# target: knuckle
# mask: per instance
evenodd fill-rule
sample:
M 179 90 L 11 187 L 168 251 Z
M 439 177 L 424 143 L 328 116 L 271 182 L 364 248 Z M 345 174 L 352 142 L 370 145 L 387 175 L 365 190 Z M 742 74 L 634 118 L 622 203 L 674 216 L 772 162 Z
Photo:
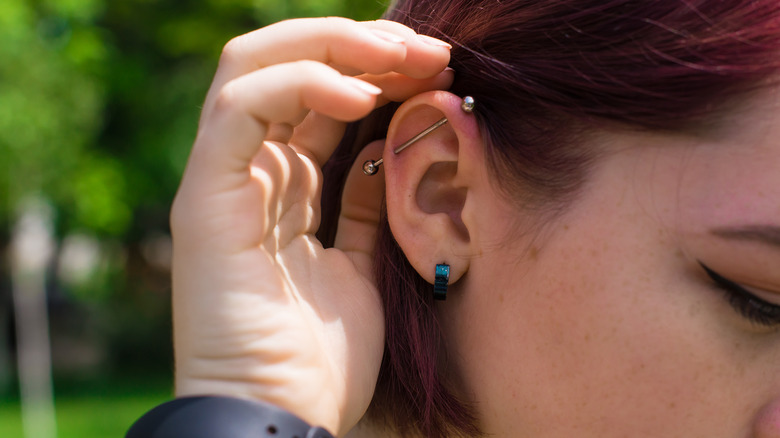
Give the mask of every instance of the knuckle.
M 320 19 L 321 23 L 320 27 L 322 36 L 325 43 L 329 42 L 334 43 L 342 42 L 344 39 L 354 35 L 357 24 L 354 20 L 341 17 L 325 17 Z
M 228 41 L 224 46 L 220 58 L 220 63 L 230 62 L 237 59 L 241 59 L 243 53 L 245 52 L 247 43 L 246 42 L 246 35 L 242 35 L 233 38 Z
M 319 75 L 319 77 L 328 78 L 340 77 L 342 75 L 336 69 L 326 64 L 320 62 L 312 61 L 304 61 L 307 65 L 306 64 L 307 71 L 308 71 L 314 74 Z
M 342 29 L 347 26 L 353 25 L 357 22 L 348 18 L 332 16 L 330 17 L 325 17 L 321 18 L 323 27 L 332 33 L 338 32 Z
M 320 68 L 321 64 L 315 61 L 309 60 L 300 60 L 295 62 L 297 68 L 301 73 L 306 74 L 310 74 L 315 75 L 319 73 L 322 69 Z
M 304 83 L 308 82 L 308 79 L 325 79 L 334 74 L 336 71 L 319 62 L 308 60 L 300 60 L 295 62 L 296 68 L 303 84 Z
M 235 81 L 229 81 L 222 87 L 216 97 L 214 107 L 215 111 L 222 112 L 228 110 L 234 110 L 239 106 L 240 98 L 240 94 L 237 90 L 237 86 Z

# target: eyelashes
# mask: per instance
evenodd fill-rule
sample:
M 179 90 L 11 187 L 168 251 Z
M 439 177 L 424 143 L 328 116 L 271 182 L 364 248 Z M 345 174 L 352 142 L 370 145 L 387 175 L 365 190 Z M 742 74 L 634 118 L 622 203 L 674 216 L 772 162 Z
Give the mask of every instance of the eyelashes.
M 736 283 L 720 275 L 699 261 L 700 265 L 718 288 L 723 292 L 728 303 L 741 315 L 753 323 L 762 326 L 772 328 L 780 327 L 780 306 L 768 302 L 753 294 L 743 287 Z

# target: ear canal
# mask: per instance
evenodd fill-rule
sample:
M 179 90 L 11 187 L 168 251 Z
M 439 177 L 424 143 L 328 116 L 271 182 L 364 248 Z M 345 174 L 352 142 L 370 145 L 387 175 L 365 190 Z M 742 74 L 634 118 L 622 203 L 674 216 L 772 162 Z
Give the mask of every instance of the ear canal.
M 448 123 L 448 119 L 444 117 L 433 124 L 410 139 L 398 146 L 393 152 L 397 154 L 445 124 Z M 383 162 L 383 158 L 376 160 L 367 160 L 363 165 L 363 173 L 369 176 L 375 175 Z M 475 107 L 475 102 L 474 98 L 470 96 L 465 96 L 461 105 L 461 109 L 466 113 L 472 113 Z

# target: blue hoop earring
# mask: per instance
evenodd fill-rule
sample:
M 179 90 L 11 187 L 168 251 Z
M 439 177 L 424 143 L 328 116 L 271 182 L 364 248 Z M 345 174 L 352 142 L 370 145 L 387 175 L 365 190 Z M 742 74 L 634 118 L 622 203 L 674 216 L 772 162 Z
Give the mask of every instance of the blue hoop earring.
M 450 271 L 450 266 L 446 264 L 437 264 L 435 270 L 435 277 L 433 297 L 437 300 L 446 300 L 447 291 L 449 279 Z

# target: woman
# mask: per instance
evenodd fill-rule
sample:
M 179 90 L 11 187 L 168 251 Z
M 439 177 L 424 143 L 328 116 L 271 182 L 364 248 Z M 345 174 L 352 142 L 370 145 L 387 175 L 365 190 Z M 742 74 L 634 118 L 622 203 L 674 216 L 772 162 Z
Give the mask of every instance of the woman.
M 776 1 L 400 0 L 389 10 L 388 21 L 360 23 L 334 18 L 283 22 L 235 39 L 226 46 L 203 110 L 199 132 L 171 214 L 174 237 L 174 310 L 177 396 L 212 394 L 268 402 L 339 435 L 359 437 L 489 435 L 504 437 L 780 437 L 780 142 L 777 76 L 780 60 L 780 6 Z M 450 266 L 446 302 L 432 299 L 438 264 Z M 443 117 L 448 121 L 396 155 L 393 150 Z M 363 174 L 362 162 L 384 158 L 377 177 Z M 325 179 L 322 237 L 329 250 L 314 236 L 320 226 L 320 190 Z M 389 101 L 405 103 L 384 107 L 345 132 L 345 122 L 358 120 Z M 473 96 L 477 105 L 470 114 L 460 108 L 463 96 Z M 341 143 L 323 177 L 319 170 Z

